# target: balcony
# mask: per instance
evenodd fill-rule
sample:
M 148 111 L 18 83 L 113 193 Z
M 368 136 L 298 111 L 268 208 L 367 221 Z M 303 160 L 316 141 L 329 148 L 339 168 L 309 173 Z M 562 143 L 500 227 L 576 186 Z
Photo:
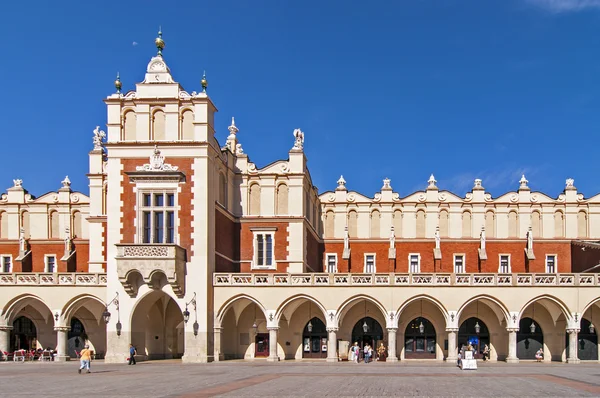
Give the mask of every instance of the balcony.
M 117 271 L 119 279 L 130 296 L 136 296 L 140 284 L 145 283 L 155 289 L 161 288 L 165 282 L 171 285 L 175 294 L 180 297 L 184 295 L 185 289 L 185 275 L 186 249 L 174 244 L 117 244 Z
M 107 275 L 103 273 L 33 273 L 10 273 L 5 274 L 0 274 L 0 286 L 28 285 L 43 286 L 106 286 L 107 282 Z
M 321 273 L 309 274 L 254 274 L 232 273 L 214 273 L 213 280 L 213 286 L 462 286 L 467 287 L 490 286 L 517 286 L 528 287 L 533 286 L 596 287 L 600 286 L 600 274 L 452 274 L 448 273 L 424 274 L 325 274 Z

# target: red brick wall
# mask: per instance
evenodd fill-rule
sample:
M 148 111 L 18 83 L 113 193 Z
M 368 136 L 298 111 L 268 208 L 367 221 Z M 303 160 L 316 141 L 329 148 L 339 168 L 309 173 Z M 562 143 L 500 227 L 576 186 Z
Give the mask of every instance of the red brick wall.
M 185 182 L 180 184 L 181 192 L 178 193 L 178 201 L 179 205 L 178 216 L 178 233 L 180 238 L 179 245 L 186 249 L 188 259 L 193 255 L 191 248 L 192 244 L 193 222 L 191 213 L 193 209 L 192 200 L 192 180 L 193 174 L 192 165 L 193 159 L 175 158 L 169 158 L 169 163 L 178 167 L 181 172 L 186 176 Z M 133 189 L 135 184 L 130 183 L 129 177 L 124 173 L 136 171 L 136 166 L 140 166 L 148 162 L 147 158 L 137 158 L 135 159 L 122 159 L 121 161 L 123 168 L 121 172 L 123 181 L 123 191 L 121 195 L 123 217 L 121 221 L 123 225 L 121 232 L 123 239 L 123 243 L 134 243 L 135 229 L 133 221 L 135 217 L 136 194 Z
M 596 265 L 600 264 L 600 248 L 589 245 L 586 246 L 581 244 L 572 244 L 571 249 L 572 272 L 581 272 L 590 269 Z M 600 273 L 600 267 L 589 272 Z M 559 268 L 562 261 L 559 258 Z
M 18 241 L 2 241 L 2 244 L 0 244 L 0 254 L 7 255 L 12 255 L 12 264 L 13 272 L 22 272 L 22 265 L 20 262 L 16 262 L 16 258 L 18 257 L 19 253 L 19 245 Z
M 215 209 L 215 251 L 235 261 L 233 262 L 228 260 L 219 255 L 215 255 L 215 272 L 239 272 L 240 268 L 239 262 L 240 256 L 240 224 L 233 221 L 225 215 L 219 209 Z
M 286 272 L 288 265 L 287 259 L 288 253 L 288 230 L 287 232 L 288 223 L 278 222 L 268 223 L 248 222 L 241 224 L 241 233 L 240 256 L 241 261 L 240 268 L 241 272 Z M 253 243 L 254 235 L 251 227 L 276 227 L 275 236 L 275 242 L 274 253 L 277 266 L 277 270 L 251 270 L 251 262 L 253 258 Z
M 323 268 L 324 260 L 323 262 L 324 245 L 321 243 L 319 241 L 312 232 L 310 227 L 307 226 L 305 231 L 306 237 L 306 258 L 307 272 L 323 272 Z

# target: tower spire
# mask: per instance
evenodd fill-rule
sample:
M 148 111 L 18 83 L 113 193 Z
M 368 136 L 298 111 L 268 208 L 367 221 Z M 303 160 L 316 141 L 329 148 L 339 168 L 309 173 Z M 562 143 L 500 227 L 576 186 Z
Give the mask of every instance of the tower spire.
M 206 78 L 206 73 L 204 70 L 203 76 L 201 82 L 202 88 L 202 92 L 206 93 L 208 84 L 208 82 Z
M 157 48 L 157 55 L 161 57 L 162 57 L 162 52 L 165 46 L 165 43 L 163 39 L 162 38 L 162 30 L 160 26 L 159 27 L 158 36 L 155 40 L 155 44 Z
M 115 82 L 114 80 L 114 85 L 116 89 L 118 94 L 121 93 L 122 84 L 120 80 L 120 76 L 118 71 L 117 74 Z

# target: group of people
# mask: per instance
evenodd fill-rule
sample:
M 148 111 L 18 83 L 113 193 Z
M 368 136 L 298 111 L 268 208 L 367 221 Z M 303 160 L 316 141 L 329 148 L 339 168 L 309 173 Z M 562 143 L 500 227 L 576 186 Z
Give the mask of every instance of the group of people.
M 86 373 L 91 373 L 90 367 L 93 354 L 93 350 L 90 350 L 90 346 L 86 344 L 83 350 L 79 354 L 80 362 L 80 366 L 77 373 L 81 374 L 82 370 L 86 370 Z M 129 350 L 128 365 L 136 365 L 135 355 L 137 355 L 136 348 L 130 343 Z
M 463 345 L 461 349 L 460 349 L 458 353 L 457 366 L 461 367 L 462 359 L 462 353 L 465 351 L 477 351 L 472 344 L 473 343 L 469 343 L 467 346 Z M 483 361 L 489 360 L 490 358 L 490 349 L 488 345 L 484 343 L 484 348 L 482 352 L 481 351 Z
M 348 356 L 348 360 L 359 364 L 361 352 L 361 350 L 363 355 L 364 363 L 368 363 L 372 361 L 374 353 L 373 347 L 369 343 L 365 343 L 364 348 L 361 348 L 356 341 L 353 346 L 351 346 Z M 386 349 L 382 342 L 380 346 L 377 349 L 377 359 L 384 358 Z

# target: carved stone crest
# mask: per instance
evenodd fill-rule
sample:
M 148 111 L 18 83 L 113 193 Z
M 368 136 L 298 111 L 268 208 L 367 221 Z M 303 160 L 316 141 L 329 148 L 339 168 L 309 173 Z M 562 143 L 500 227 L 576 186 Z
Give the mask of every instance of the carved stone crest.
M 137 166 L 136 169 L 138 171 L 177 171 L 179 167 L 175 166 L 170 165 L 172 164 L 165 163 L 165 157 L 161 153 L 157 146 L 155 145 L 153 153 L 150 157 L 150 162 L 141 166 Z

